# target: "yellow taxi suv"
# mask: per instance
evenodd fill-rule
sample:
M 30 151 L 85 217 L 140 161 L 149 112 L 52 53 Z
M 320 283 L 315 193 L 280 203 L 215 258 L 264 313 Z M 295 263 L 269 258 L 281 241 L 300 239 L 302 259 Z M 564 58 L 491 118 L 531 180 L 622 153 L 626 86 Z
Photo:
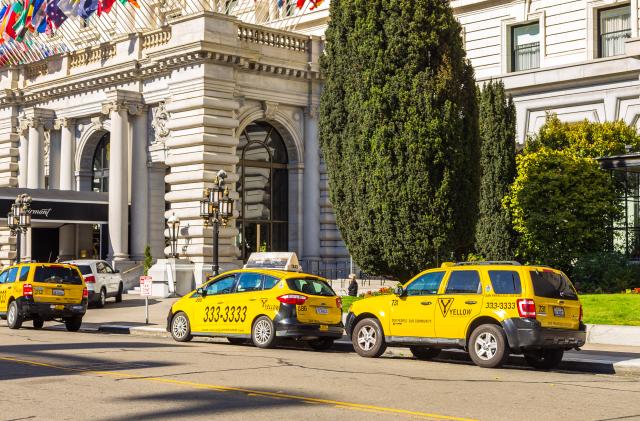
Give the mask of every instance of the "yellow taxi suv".
M 336 339 L 341 337 L 343 332 L 341 300 L 324 279 L 300 272 L 295 253 L 253 253 L 244 268 L 226 272 L 209 280 L 199 288 L 183 297 L 171 306 L 167 319 L 167 329 L 176 341 L 189 341 L 195 336 L 226 337 L 233 345 L 251 340 L 255 346 L 262 348 L 275 347 L 277 339 L 286 338 L 306 341 L 314 350 L 324 350 L 330 348 Z
M 64 322 L 67 330 L 75 332 L 80 329 L 83 317 L 86 312 L 88 299 L 88 292 L 81 273 L 76 266 L 65 264 L 31 263 L 23 263 L 7 267 L 0 273 L 0 317 L 6 320 L 9 328 L 14 329 L 19 329 L 25 321 L 31 320 L 35 329 L 39 329 L 43 327 L 45 321 L 58 320 Z
M 523 354 L 527 362 L 535 368 L 548 369 L 557 366 L 562 360 L 564 351 L 585 345 L 586 330 L 582 320 L 582 307 L 575 289 L 566 275 L 558 270 L 542 266 L 523 266 L 516 262 L 467 262 L 455 264 L 446 262 L 441 268 L 424 271 L 402 286 L 398 286 L 392 295 L 377 296 L 354 302 L 348 312 L 345 329 L 357 353 L 364 357 L 377 357 L 383 354 L 388 345 L 408 347 L 416 358 L 426 360 L 434 358 L 445 348 L 461 348 L 467 350 L 474 363 L 482 367 L 498 367 L 505 363 L 510 354 Z

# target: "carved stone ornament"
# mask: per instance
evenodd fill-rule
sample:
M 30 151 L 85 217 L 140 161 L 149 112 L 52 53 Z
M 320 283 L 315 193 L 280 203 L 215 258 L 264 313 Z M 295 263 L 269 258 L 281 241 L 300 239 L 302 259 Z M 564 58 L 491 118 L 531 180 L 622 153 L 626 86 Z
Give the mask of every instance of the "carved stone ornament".
M 49 160 L 50 150 L 51 136 L 50 131 L 45 131 L 44 134 L 43 150 L 44 172 L 45 176 L 48 176 L 50 170 L 49 166 L 50 158 Z
M 265 118 L 272 120 L 275 119 L 278 108 L 279 103 L 268 101 L 263 102 L 263 106 L 265 114 Z
M 104 127 L 104 117 L 102 116 L 96 116 L 91 118 L 91 124 L 94 130 L 102 130 Z
M 170 133 L 167 125 L 170 115 L 166 108 L 165 102 L 159 102 L 157 107 L 153 110 L 152 115 L 152 120 L 151 124 L 154 131 L 154 138 L 151 145 L 160 144 L 164 145 L 165 139 Z
M 23 116 L 19 118 L 19 131 L 22 132 L 28 130 L 29 127 L 33 127 L 34 123 L 32 118 L 24 116 Z
M 58 118 L 54 120 L 53 127 L 55 130 L 59 130 L 63 128 L 69 127 L 70 123 L 71 125 L 71 120 L 67 118 Z

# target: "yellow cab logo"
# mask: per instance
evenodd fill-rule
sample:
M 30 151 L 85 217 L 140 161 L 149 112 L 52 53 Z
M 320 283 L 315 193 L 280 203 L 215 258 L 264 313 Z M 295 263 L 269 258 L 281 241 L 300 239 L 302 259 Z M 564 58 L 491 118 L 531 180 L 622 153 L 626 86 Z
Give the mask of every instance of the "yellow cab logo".
M 438 301 L 439 307 L 443 317 L 446 317 L 454 301 L 454 298 L 439 298 Z

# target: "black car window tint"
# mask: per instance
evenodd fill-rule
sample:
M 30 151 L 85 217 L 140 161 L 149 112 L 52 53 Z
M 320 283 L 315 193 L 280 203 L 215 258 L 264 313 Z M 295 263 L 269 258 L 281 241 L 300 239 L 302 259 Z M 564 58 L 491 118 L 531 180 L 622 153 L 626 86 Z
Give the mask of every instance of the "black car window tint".
M 495 294 L 521 294 L 522 290 L 520 277 L 517 271 L 507 270 L 490 270 L 488 273 L 492 284 L 493 290 Z
M 478 272 L 475 270 L 456 270 L 451 272 L 445 293 L 450 294 L 479 294 L 481 287 L 480 278 Z

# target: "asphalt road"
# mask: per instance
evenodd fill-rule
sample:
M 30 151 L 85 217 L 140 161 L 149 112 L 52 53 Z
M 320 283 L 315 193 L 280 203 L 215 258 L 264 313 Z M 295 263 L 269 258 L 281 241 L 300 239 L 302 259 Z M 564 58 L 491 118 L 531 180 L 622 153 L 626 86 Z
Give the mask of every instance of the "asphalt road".
M 250 346 L 234 346 L 222 341 L 196 341 L 180 345 L 172 340 L 91 333 L 69 333 L 61 331 L 10 330 L 3 326 L 0 330 L 0 420 L 95 420 L 222 419 L 226 420 L 273 419 L 319 420 L 330 419 L 369 420 L 382 419 L 581 420 L 640 420 L 640 378 L 571 372 L 538 372 L 525 367 L 513 366 L 499 370 L 481 369 L 468 362 L 452 360 L 425 362 L 402 356 L 365 359 L 350 351 L 314 352 L 298 346 L 263 351 Z

